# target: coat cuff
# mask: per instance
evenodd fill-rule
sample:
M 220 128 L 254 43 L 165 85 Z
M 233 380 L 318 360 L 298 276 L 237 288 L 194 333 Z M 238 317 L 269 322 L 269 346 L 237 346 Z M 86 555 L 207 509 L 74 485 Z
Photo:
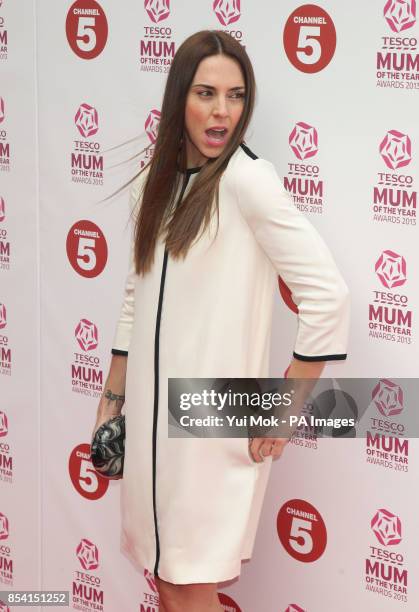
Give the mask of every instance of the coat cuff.
M 309 362 L 327 361 L 332 360 L 344 360 L 347 358 L 347 354 L 345 353 L 316 356 L 308 356 L 299 354 L 294 351 L 293 353 L 293 357 L 299 360 Z
M 132 312 L 133 308 L 133 289 L 130 293 L 129 298 L 125 300 L 121 310 L 121 314 L 118 322 L 117 323 L 111 346 L 112 351 L 119 351 L 123 353 L 128 353 L 131 338 L 133 322 L 133 316 Z M 117 355 L 122 353 L 113 353 Z

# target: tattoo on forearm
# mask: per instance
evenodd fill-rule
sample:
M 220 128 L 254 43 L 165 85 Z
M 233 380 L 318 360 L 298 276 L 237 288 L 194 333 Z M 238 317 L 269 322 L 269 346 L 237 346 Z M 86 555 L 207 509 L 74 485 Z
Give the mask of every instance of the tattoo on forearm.
M 104 395 L 104 397 L 105 397 L 111 401 L 124 401 L 125 399 L 125 395 L 121 395 L 115 394 L 109 389 L 107 389 Z

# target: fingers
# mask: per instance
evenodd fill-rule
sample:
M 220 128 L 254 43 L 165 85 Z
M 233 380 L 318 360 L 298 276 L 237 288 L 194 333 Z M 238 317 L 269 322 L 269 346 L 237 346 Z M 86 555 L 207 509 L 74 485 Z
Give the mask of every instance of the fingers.
M 92 440 L 96 432 L 102 424 L 106 422 L 115 416 L 119 416 L 121 412 L 112 408 L 114 409 L 103 410 L 99 410 L 97 414 L 96 421 L 92 433 L 91 438 Z
M 251 438 L 249 441 L 249 450 L 253 460 L 257 463 L 263 462 L 267 456 L 271 455 L 274 458 L 279 457 L 282 453 L 284 448 L 288 441 L 288 439 L 276 438 Z
M 273 442 L 262 438 L 254 438 L 251 443 L 249 447 L 250 452 L 253 460 L 257 463 L 262 463 L 267 456 L 271 454 L 272 443 Z

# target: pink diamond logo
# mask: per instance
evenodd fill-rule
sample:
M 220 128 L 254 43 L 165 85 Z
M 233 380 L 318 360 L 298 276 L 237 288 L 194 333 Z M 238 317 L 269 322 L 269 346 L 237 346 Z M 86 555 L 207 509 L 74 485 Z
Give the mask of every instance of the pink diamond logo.
M 149 114 L 145 123 L 145 130 L 152 144 L 156 143 L 158 130 L 161 114 L 157 109 L 153 109 Z
M 398 544 L 402 540 L 401 533 L 401 521 L 397 516 L 385 509 L 379 509 L 371 521 L 371 527 L 381 545 L 388 546 Z
M 407 281 L 406 270 L 406 262 L 404 257 L 390 250 L 385 250 L 380 256 L 375 265 L 375 271 L 384 287 L 391 289 L 402 285 Z
M 387 167 L 394 170 L 409 164 L 412 158 L 411 155 L 411 141 L 408 135 L 402 133 L 396 130 L 389 130 L 380 145 L 379 151 Z
M 383 12 L 385 18 L 392 31 L 397 32 L 397 33 L 410 28 L 416 23 L 416 0 L 389 0 L 385 5 Z
M 303 122 L 297 122 L 289 137 L 289 144 L 296 157 L 301 160 L 314 156 L 318 150 L 318 134 L 316 128 Z
M 2 123 L 4 121 L 5 117 L 5 105 L 4 100 L 1 96 L 0 98 L 0 123 Z
M 84 569 L 89 570 L 97 569 L 99 566 L 98 554 L 98 550 L 96 546 L 90 541 L 85 538 L 83 538 L 77 547 L 76 554 L 81 564 Z
M 6 415 L 4 412 L 0 411 L 0 437 L 3 437 L 7 435 L 8 431 L 8 420 Z
M 144 569 L 144 576 L 147 582 L 149 587 L 154 593 L 158 593 L 157 587 L 155 581 L 153 574 L 146 569 Z
M 96 109 L 88 104 L 84 103 L 80 105 L 80 106 L 75 116 L 75 123 L 77 127 L 80 134 L 85 138 L 87 138 L 97 133 L 99 128 L 98 121 L 98 114 Z
M 0 197 L 0 222 L 4 221 L 6 216 L 5 205 L 5 203 L 4 198 Z
M 0 303 L 0 329 L 1 329 L 5 328 L 7 324 L 6 309 L 5 305 Z
M 403 408 L 403 391 L 401 387 L 388 379 L 380 379 L 380 380 L 373 390 L 372 395 L 372 399 L 379 412 L 386 417 L 394 416 L 402 412 Z
M 96 325 L 86 319 L 81 319 L 77 326 L 75 330 L 75 336 L 79 345 L 83 351 L 90 351 L 98 347 L 98 330 Z
M 214 0 L 213 5 L 213 9 L 221 25 L 226 26 L 238 21 L 241 15 L 240 4 L 240 0 Z
M 290 604 L 285 611 L 286 612 L 305 612 L 305 610 L 296 604 Z
M 10 608 L 1 600 L 0 601 L 0 612 L 10 612 Z M 0 6 L 1 8 L 1 4 L 0 2 Z
M 145 0 L 144 7 L 152 22 L 157 23 L 169 17 L 170 13 L 170 0 Z
M 7 539 L 9 535 L 9 523 L 7 518 L 5 514 L 0 513 L 0 540 Z

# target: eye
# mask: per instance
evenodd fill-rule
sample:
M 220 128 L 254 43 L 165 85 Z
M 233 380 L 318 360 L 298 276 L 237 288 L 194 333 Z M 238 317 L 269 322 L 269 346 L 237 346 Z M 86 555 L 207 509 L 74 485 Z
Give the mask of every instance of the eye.
M 245 93 L 243 92 L 236 92 L 232 94 L 229 97 L 233 99 L 242 99 L 245 97 Z M 198 92 L 198 95 L 202 97 L 210 97 L 212 96 L 212 92 L 208 90 L 205 90 Z

